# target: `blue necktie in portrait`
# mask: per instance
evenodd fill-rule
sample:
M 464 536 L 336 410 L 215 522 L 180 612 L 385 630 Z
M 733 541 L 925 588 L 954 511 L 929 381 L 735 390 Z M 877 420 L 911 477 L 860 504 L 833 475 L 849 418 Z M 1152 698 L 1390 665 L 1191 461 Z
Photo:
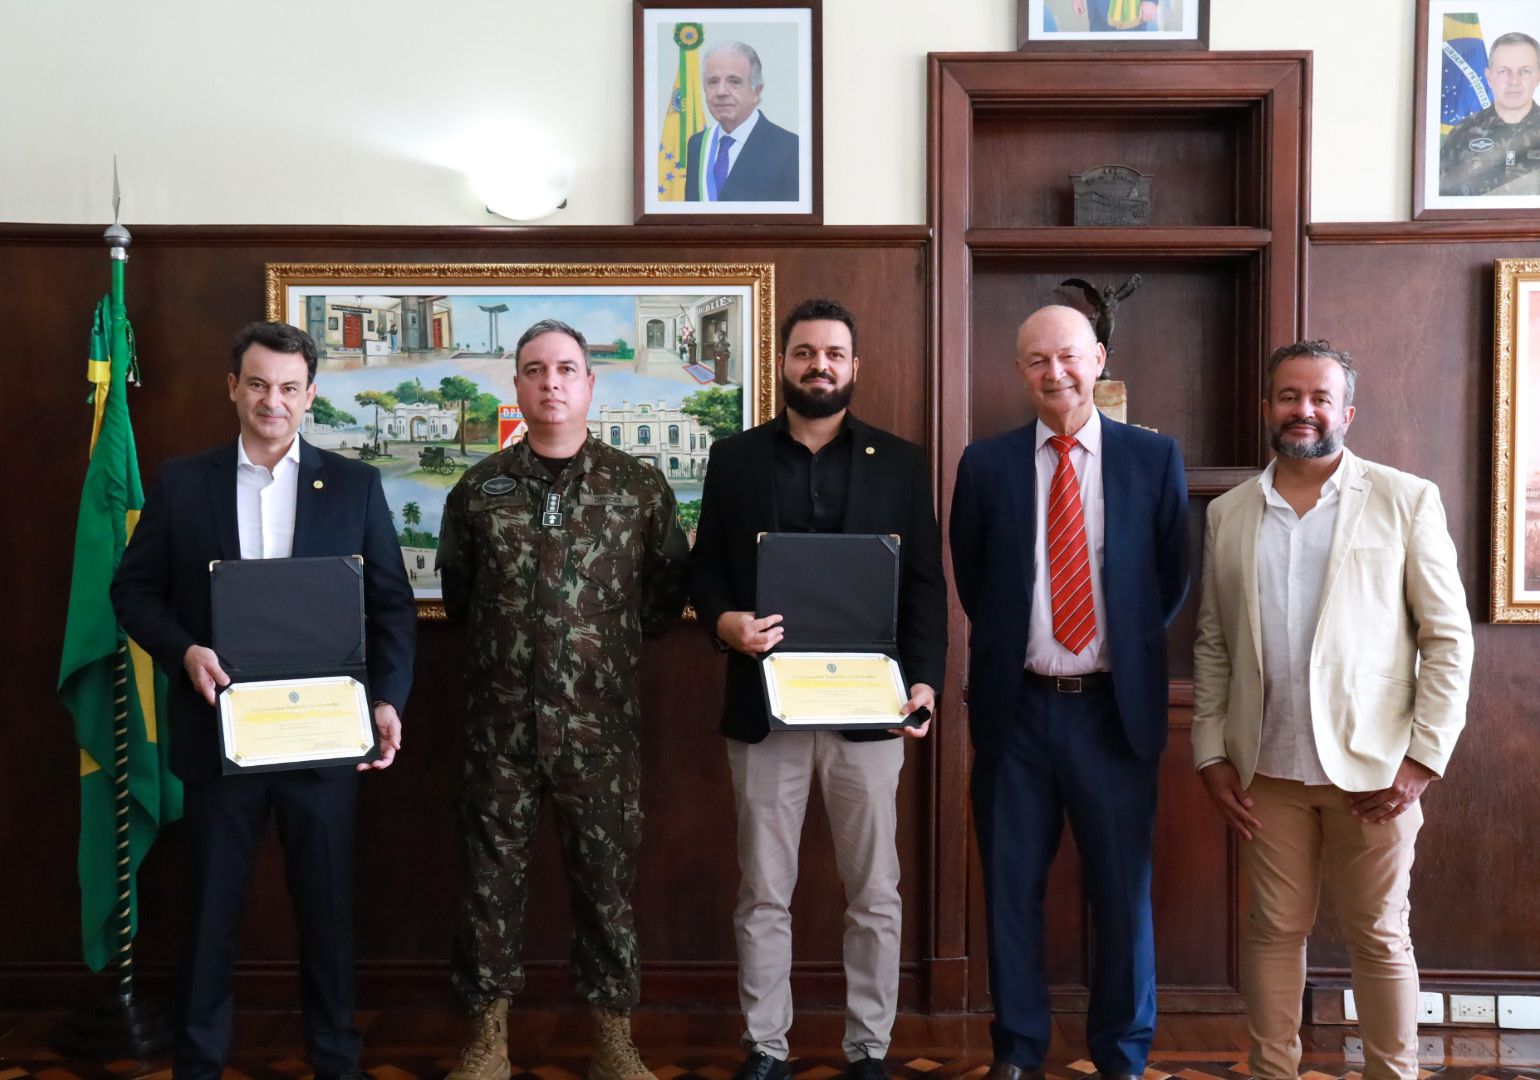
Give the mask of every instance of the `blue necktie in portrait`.
M 710 175 L 710 189 L 709 193 L 710 201 L 718 201 L 719 193 L 727 178 L 729 171 L 729 152 L 734 141 L 733 137 L 725 134 L 720 136 Z

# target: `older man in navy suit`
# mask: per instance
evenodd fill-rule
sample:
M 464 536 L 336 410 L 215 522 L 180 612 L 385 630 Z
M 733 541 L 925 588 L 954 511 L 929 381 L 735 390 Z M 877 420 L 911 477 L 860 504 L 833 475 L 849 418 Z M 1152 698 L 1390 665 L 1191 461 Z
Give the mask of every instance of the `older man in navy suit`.
M 236 333 L 227 383 L 241 427 L 238 440 L 162 465 L 112 586 L 112 602 L 122 626 L 171 677 L 168 705 L 173 771 L 185 782 L 186 937 L 173 1069 L 176 1080 L 218 1080 L 230 1049 L 236 933 L 254 857 L 270 816 L 275 818 L 300 935 L 305 1035 L 316 1080 L 359 1079 L 360 1036 L 354 1025 L 353 839 L 358 775 L 344 766 L 223 776 L 214 705 L 219 688 L 231 682 L 211 647 L 211 560 L 344 555 L 363 556 L 368 684 L 382 755 L 357 771 L 389 767 L 401 743 L 400 714 L 411 686 L 416 608 L 376 468 L 314 447 L 296 434 L 315 396 L 316 345 L 302 330 L 280 323 L 250 323 Z
M 717 122 L 692 136 L 687 143 L 686 200 L 699 202 L 794 201 L 799 199 L 799 136 L 772 123 L 759 109 L 764 82 L 760 58 L 753 48 L 741 42 L 725 42 L 709 48 L 702 62 L 702 81 L 708 108 Z
M 1050 305 L 1025 320 L 1017 336 L 1017 368 L 1039 418 L 1032 424 L 970 446 L 960 460 L 949 526 L 956 589 L 970 621 L 969 708 L 974 750 L 972 798 L 986 885 L 994 1060 L 986 1080 L 1040 1078 L 1052 1028 L 1044 959 L 1043 906 L 1048 872 L 1067 816 L 1076 841 L 1092 915 L 1095 948 L 1087 1029 L 1090 1056 L 1104 1078 L 1142 1077 L 1156 1022 L 1154 951 L 1149 891 L 1158 763 L 1167 732 L 1166 629 L 1188 588 L 1187 497 L 1182 458 L 1173 439 L 1103 417 L 1094 407 L 1092 391 L 1106 358 L 1088 320 L 1075 309 Z

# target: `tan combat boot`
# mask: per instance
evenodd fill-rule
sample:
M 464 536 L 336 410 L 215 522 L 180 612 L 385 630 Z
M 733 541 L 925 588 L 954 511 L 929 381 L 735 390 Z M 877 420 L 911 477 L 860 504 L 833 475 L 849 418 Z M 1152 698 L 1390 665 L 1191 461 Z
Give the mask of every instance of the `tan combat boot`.
M 595 1029 L 593 1054 L 587 1080 L 658 1080 L 644 1064 L 632 1038 L 628 1014 L 596 1006 L 591 1009 Z
M 461 1052 L 459 1064 L 446 1076 L 445 1080 L 509 1080 L 511 1071 L 507 1048 L 507 1017 L 509 1002 L 506 998 L 491 1001 L 472 1020 L 469 1041 Z

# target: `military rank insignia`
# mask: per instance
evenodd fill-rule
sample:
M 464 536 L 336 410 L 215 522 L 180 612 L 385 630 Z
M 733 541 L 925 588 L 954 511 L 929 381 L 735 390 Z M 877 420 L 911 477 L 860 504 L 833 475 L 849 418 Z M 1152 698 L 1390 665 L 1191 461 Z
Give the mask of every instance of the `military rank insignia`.
M 564 515 L 560 508 L 560 496 L 553 491 L 547 494 L 544 505 L 544 509 L 541 515 L 541 523 L 543 527 L 552 528 L 558 528 L 563 525 Z

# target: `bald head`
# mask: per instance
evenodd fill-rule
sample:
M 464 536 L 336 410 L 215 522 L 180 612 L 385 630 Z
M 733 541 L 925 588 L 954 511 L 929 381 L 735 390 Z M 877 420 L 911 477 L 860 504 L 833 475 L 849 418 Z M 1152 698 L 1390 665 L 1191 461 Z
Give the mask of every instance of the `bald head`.
M 1058 434 L 1074 434 L 1088 420 L 1094 408 L 1093 385 L 1105 365 L 1105 349 L 1096 339 L 1094 328 L 1087 317 L 1076 309 L 1062 305 L 1050 305 L 1033 312 L 1019 327 L 1016 343 L 1016 365 L 1039 418 Z

